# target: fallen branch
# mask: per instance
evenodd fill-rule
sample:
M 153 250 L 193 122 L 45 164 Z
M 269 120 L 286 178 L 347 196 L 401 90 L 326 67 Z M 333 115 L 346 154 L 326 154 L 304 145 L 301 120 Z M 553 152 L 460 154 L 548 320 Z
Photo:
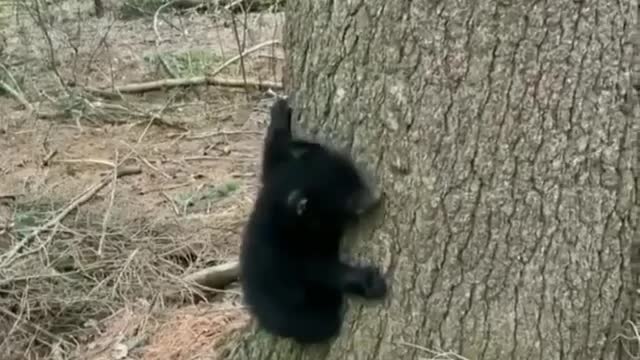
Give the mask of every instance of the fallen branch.
M 222 288 L 235 280 L 239 277 L 239 261 L 232 261 L 227 263 L 222 264 L 206 268 L 188 275 L 183 278 L 186 282 L 194 283 L 201 286 L 216 289 Z
M 5 199 L 12 200 L 16 200 L 17 197 L 21 195 L 19 194 L 8 193 L 6 194 L 0 193 L 0 200 Z
M 186 140 L 192 140 L 203 139 L 211 137 L 220 136 L 238 135 L 242 134 L 255 135 L 260 135 L 263 133 L 260 131 L 246 130 L 228 131 L 219 131 L 211 132 L 195 135 L 187 135 L 187 133 L 175 133 L 167 134 L 167 137 L 172 138 L 180 138 Z
M 194 286 L 203 290 L 211 289 L 220 290 L 226 286 L 239 278 L 239 262 L 235 260 L 226 263 L 202 269 L 194 273 L 182 277 L 181 281 Z M 175 300 L 180 298 L 181 290 L 172 290 L 164 295 L 164 299 L 171 299 Z
M 248 2 L 245 0 L 221 0 L 216 2 L 216 5 L 222 7 L 227 10 L 234 10 L 236 11 L 243 10 L 247 12 L 259 12 L 267 9 L 277 3 L 277 1 L 271 0 L 255 0 Z M 172 8 L 180 10 L 185 10 L 195 8 L 200 8 L 204 10 L 208 10 L 210 5 L 209 2 L 202 0 L 177 0 L 172 3 Z M 286 2 L 280 1 L 281 7 Z
M 141 169 L 137 167 L 124 167 L 116 169 L 116 176 L 107 176 L 86 190 L 75 199 L 55 216 L 44 224 L 35 229 L 12 248 L 0 256 L 0 268 L 5 268 L 12 264 L 15 260 L 17 255 L 23 247 L 27 246 L 32 240 L 42 232 L 48 229 L 63 220 L 68 214 L 79 206 L 87 201 L 103 188 L 110 183 L 116 178 L 141 173 Z
M 148 194 L 154 192 L 162 192 L 179 188 L 188 186 L 192 184 L 191 182 L 184 182 L 186 183 L 174 184 L 166 186 L 151 188 L 147 189 L 143 189 L 139 191 L 139 194 L 142 195 Z
M 258 88 L 260 90 L 274 89 L 279 90 L 283 89 L 282 83 L 276 82 L 251 80 L 245 81 L 237 79 L 215 79 L 203 76 L 197 76 L 199 77 L 172 79 L 165 79 L 154 81 L 140 83 L 136 83 L 115 87 L 112 91 L 107 88 L 102 89 L 88 88 L 84 88 L 95 95 L 107 98 L 117 97 L 119 93 L 127 93 L 131 94 L 142 93 L 162 89 L 180 87 L 203 85 L 235 87 L 242 87 L 246 86 Z
M 86 164 L 84 163 L 95 164 L 104 165 L 110 168 L 114 168 L 114 164 L 111 162 L 106 160 L 96 159 L 61 159 L 59 160 L 53 160 L 49 162 L 52 163 L 81 163 Z
M 230 65 L 250 54 L 270 45 L 280 44 L 280 40 L 271 40 L 256 45 L 231 58 L 210 73 L 205 76 L 200 76 L 189 78 L 172 78 L 140 83 L 136 83 L 124 85 L 110 89 L 108 88 L 98 89 L 87 87 L 86 90 L 96 95 L 108 98 L 117 98 L 122 93 L 141 93 L 166 88 L 200 85 L 205 85 L 235 87 L 254 87 L 260 90 L 279 90 L 283 89 L 283 84 L 278 82 L 251 80 L 227 79 L 217 79 L 214 77 Z M 166 69 L 171 77 L 176 77 L 171 73 L 170 69 Z M 157 16 L 162 7 L 156 13 Z

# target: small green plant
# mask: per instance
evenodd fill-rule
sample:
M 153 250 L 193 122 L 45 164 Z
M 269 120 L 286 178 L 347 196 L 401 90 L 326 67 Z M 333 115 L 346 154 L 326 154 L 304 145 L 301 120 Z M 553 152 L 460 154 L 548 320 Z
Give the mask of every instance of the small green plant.
M 207 207 L 216 202 L 230 195 L 238 189 L 239 185 L 235 182 L 228 182 L 218 186 L 207 186 L 198 192 L 192 192 L 181 194 L 174 199 L 178 206 L 184 210 L 190 207 Z
M 39 203 L 23 203 L 18 205 L 14 216 L 15 230 L 19 237 L 23 237 L 27 235 L 43 224 L 53 216 L 55 215 L 54 208 L 50 205 Z M 61 203 L 59 206 L 63 206 Z

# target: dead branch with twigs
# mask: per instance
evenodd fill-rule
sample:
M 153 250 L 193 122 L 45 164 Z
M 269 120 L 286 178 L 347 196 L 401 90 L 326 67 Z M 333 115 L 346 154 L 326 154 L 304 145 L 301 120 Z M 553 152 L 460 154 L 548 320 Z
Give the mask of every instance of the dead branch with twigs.
M 223 8 L 226 10 L 247 12 L 251 11 L 255 12 L 267 9 L 279 3 L 280 7 L 284 6 L 285 2 L 284 0 L 254 0 L 250 1 L 244 0 L 222 0 L 215 2 L 215 6 Z M 172 2 L 171 6 L 175 9 L 184 10 L 196 8 L 209 9 L 210 3 L 205 0 L 177 0 Z
M 253 87 L 265 91 L 269 89 L 282 90 L 284 85 L 279 82 L 253 80 L 249 79 L 245 82 L 237 79 L 215 79 L 205 76 L 199 76 L 190 78 L 168 79 L 138 83 L 134 83 L 116 87 L 111 91 L 107 89 L 85 88 L 89 93 L 107 98 L 111 98 L 115 96 L 119 93 L 126 94 L 137 94 L 156 90 L 190 86 L 206 85 L 234 87 Z
M 142 93 L 155 90 L 179 87 L 203 85 L 238 87 L 254 87 L 260 90 L 280 90 L 284 87 L 281 82 L 261 81 L 249 79 L 218 79 L 213 78 L 220 73 L 230 65 L 263 48 L 272 45 L 278 45 L 282 43 L 278 40 L 270 40 L 254 46 L 229 59 L 209 74 L 190 78 L 172 78 L 140 83 L 134 83 L 120 86 L 109 89 L 97 89 L 89 87 L 84 89 L 98 96 L 109 98 L 117 97 L 121 93 L 127 93 L 131 94 L 138 93 Z

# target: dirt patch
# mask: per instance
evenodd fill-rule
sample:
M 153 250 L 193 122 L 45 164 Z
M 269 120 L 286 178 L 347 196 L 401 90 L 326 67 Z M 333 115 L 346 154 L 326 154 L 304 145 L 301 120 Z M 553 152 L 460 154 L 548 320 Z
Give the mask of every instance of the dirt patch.
M 81 346 L 73 356 L 82 359 L 106 360 L 132 358 L 148 360 L 183 360 L 199 358 L 216 358 L 220 342 L 235 331 L 244 329 L 249 323 L 248 315 L 241 308 L 225 304 L 191 305 L 160 315 L 150 316 L 150 304 L 143 301 L 139 302 L 120 310 L 104 322 L 100 335 L 97 340 Z
M 191 307 L 173 313 L 171 318 L 159 328 L 152 338 L 142 358 L 148 360 L 163 360 L 192 359 L 196 356 L 208 356 L 215 357 L 219 339 L 223 339 L 226 334 L 245 327 L 248 323 L 248 317 L 245 312 L 238 310 L 213 309 L 199 310 Z

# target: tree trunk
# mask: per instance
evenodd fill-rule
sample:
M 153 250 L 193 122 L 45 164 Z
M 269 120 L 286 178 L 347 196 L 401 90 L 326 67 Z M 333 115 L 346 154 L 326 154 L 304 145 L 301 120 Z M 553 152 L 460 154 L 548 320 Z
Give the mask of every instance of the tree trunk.
M 237 359 L 426 359 L 436 357 L 427 350 L 454 352 L 469 359 L 610 359 L 624 357 L 619 335 L 631 313 L 630 245 L 633 239 L 640 240 L 638 191 L 640 131 L 637 106 L 631 100 L 632 32 L 636 30 L 636 0 L 474 1 L 444 1 L 374 0 L 359 2 L 317 1 L 288 1 L 287 15 L 288 87 L 294 94 L 301 125 L 309 135 L 346 147 L 360 162 L 368 164 L 386 195 L 383 214 L 357 232 L 357 256 L 382 264 L 393 288 L 384 305 L 351 301 L 348 319 L 341 336 L 331 345 L 304 350 L 286 340 L 275 340 L 261 331 L 248 333 L 231 357 Z
M 94 7 L 97 19 L 98 18 L 102 18 L 104 15 L 104 9 L 103 0 L 94 0 Z

